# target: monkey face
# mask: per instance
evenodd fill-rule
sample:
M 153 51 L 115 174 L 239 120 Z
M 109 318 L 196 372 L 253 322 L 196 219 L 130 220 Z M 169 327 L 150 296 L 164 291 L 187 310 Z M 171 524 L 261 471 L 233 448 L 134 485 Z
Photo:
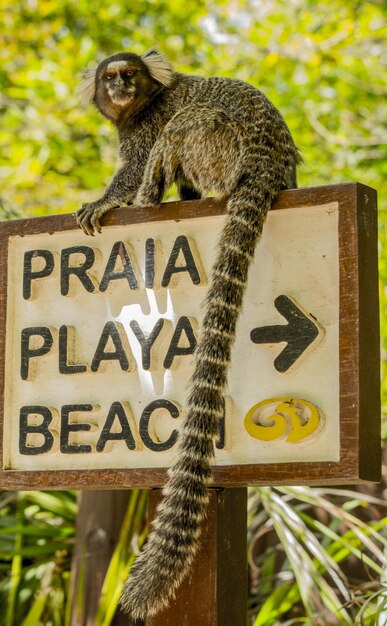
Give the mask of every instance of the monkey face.
M 132 103 L 136 93 L 136 75 L 140 69 L 129 62 L 122 60 L 120 61 L 113 61 L 108 64 L 102 73 L 101 78 L 107 93 L 113 103 L 113 104 L 124 107 Z
M 96 86 L 95 103 L 102 113 L 113 121 L 120 118 L 122 114 L 129 115 L 152 99 L 155 94 L 160 88 L 160 83 L 153 78 L 146 64 L 140 57 L 131 53 L 120 53 L 106 59 L 99 65 L 96 75 Z
M 145 65 L 137 55 L 126 53 L 120 53 L 104 60 L 99 66 L 97 70 L 96 91 L 97 101 L 102 98 L 105 102 L 110 101 L 113 105 L 122 109 L 131 105 L 136 97 L 145 91 L 155 91 L 151 87 L 152 80 Z
M 85 70 L 82 76 L 83 80 L 78 91 L 86 103 L 93 102 L 103 115 L 115 123 L 119 120 L 131 115 L 149 102 L 163 88 L 170 86 L 172 79 L 172 70 L 168 62 L 162 54 L 152 49 L 140 57 L 132 53 L 121 52 L 102 61 L 96 70 Z

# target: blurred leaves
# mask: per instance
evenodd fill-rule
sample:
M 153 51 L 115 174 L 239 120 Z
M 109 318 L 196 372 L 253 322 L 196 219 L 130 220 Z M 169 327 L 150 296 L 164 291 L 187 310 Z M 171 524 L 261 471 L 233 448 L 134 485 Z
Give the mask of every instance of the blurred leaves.
M 204 0 L 166 1 L 142 0 L 131 6 L 126 3 L 103 1 L 94 6 L 85 0 L 23 0 L 16 3 L 4 0 L 0 8 L 3 43 L 0 49 L 0 103 L 2 119 L 0 138 L 0 172 L 4 197 L 13 206 L 20 206 L 29 214 L 75 210 L 84 199 L 98 194 L 115 168 L 116 139 L 113 130 L 91 109 L 85 111 L 75 95 L 76 76 L 84 67 L 95 64 L 105 56 L 122 49 L 132 50 L 138 53 L 155 44 L 168 54 L 177 70 L 238 77 L 262 88 L 284 114 L 307 162 L 300 173 L 300 185 L 305 186 L 355 180 L 380 188 L 386 171 L 383 148 L 387 141 L 385 96 L 387 88 L 384 72 L 387 56 L 384 44 L 386 5 L 361 1 L 334 0 L 328 4 L 315 0 L 243 0 L 226 0 L 210 3 Z
M 68 594 L 69 573 L 72 548 L 75 531 L 75 523 L 77 506 L 75 492 L 30 492 L 8 493 L 4 492 L 0 494 L 0 626 L 38 626 L 42 624 L 51 624 L 55 626 L 63 626 Z M 45 616 L 42 623 L 41 616 Z

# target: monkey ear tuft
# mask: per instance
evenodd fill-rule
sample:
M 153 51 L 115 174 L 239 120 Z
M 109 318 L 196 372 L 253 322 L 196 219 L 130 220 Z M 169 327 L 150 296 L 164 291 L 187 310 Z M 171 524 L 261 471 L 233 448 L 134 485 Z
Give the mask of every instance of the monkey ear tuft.
M 76 76 L 82 80 L 77 87 L 77 93 L 81 98 L 84 104 L 86 105 L 90 104 L 93 100 L 95 95 L 95 85 L 96 69 L 86 69 Z
M 151 76 L 158 82 L 167 87 L 171 85 L 173 78 L 173 71 L 169 62 L 165 56 L 154 48 L 153 47 L 141 56 L 142 61 L 144 62 Z

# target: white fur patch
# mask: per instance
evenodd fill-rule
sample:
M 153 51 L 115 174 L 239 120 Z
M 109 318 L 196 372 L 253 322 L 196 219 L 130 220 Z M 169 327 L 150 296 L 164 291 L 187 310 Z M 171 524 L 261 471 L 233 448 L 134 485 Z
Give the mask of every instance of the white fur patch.
M 154 48 L 153 48 L 145 52 L 141 57 L 142 61 L 145 63 L 151 76 L 158 82 L 167 87 L 171 85 L 173 77 L 172 67 L 165 56 Z
M 96 70 L 87 69 L 77 76 L 81 78 L 81 82 L 79 84 L 77 88 L 77 93 L 81 98 L 83 102 L 87 105 L 91 103 L 94 97 L 95 93 L 95 82 Z
M 118 61 L 110 62 L 107 67 L 108 70 L 117 70 L 121 67 L 125 67 L 130 66 L 129 62 L 124 60 L 122 60 Z

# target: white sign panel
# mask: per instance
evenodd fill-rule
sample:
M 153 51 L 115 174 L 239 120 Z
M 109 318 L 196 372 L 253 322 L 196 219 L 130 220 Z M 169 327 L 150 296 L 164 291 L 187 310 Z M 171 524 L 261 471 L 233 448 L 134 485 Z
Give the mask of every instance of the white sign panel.
M 213 215 L 180 220 L 109 226 L 93 238 L 87 238 L 80 230 L 9 236 L 8 253 L 7 320 L 3 436 L 3 470 L 76 470 L 118 468 L 161 468 L 172 463 L 177 432 L 183 420 L 187 386 L 192 370 L 192 357 L 202 316 L 201 305 L 208 286 L 217 238 L 226 217 Z M 315 206 L 270 211 L 252 266 L 232 357 L 221 440 L 215 453 L 218 466 L 294 462 L 338 462 L 340 455 L 339 384 L 339 283 L 338 202 L 330 202 Z

